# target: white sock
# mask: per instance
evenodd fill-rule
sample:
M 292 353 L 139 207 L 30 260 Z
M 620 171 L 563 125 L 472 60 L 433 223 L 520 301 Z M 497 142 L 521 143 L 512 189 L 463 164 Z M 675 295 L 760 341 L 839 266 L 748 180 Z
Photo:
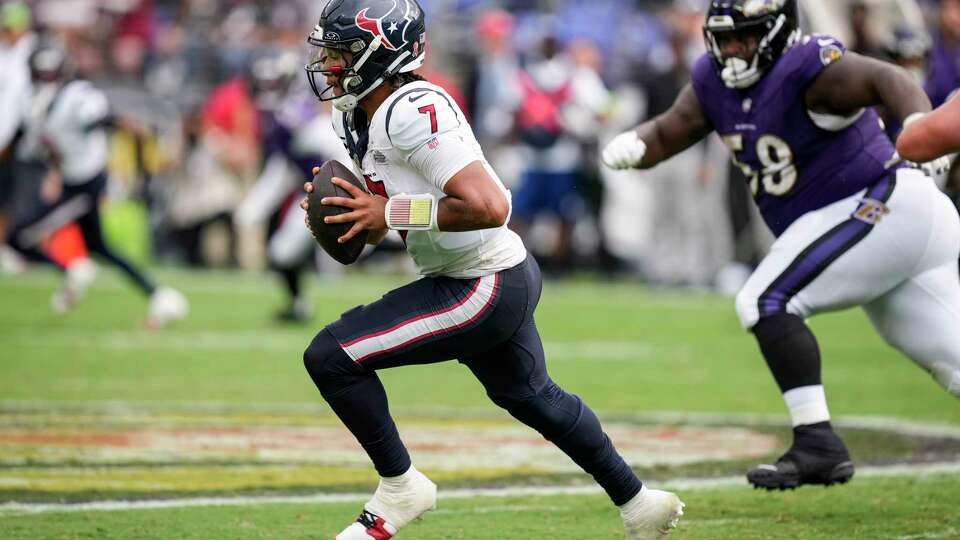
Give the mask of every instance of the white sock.
M 395 491 L 400 490 L 408 486 L 412 478 L 421 474 L 415 468 L 412 463 L 408 470 L 399 476 L 391 477 L 381 477 L 380 481 L 383 486 L 391 491 Z
M 631 499 L 622 505 L 618 506 L 620 510 L 621 514 L 624 518 L 632 517 L 642 506 L 641 502 L 645 496 L 647 489 L 645 484 L 641 486 L 641 490 Z
M 783 394 L 783 398 L 789 410 L 793 426 L 807 425 L 831 420 L 827 405 L 823 385 L 811 385 L 791 389 Z

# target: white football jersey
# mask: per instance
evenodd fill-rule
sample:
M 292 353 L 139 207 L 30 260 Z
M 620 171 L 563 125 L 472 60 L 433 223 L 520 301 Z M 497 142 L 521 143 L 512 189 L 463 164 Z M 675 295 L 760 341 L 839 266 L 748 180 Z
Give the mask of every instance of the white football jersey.
M 354 122 L 364 126 L 364 112 L 358 108 L 349 113 L 333 112 L 334 127 L 364 178 L 368 191 L 386 197 L 402 194 L 432 194 L 438 199 L 445 196 L 443 189 L 447 181 L 468 165 L 476 161 L 481 163 L 510 201 L 510 194 L 485 158 L 468 122 L 454 101 L 442 88 L 425 81 L 405 85 L 387 98 L 375 112 L 366 131 L 356 129 Z M 483 276 L 516 266 L 526 258 L 526 250 L 521 239 L 505 225 L 497 228 L 463 232 L 423 231 L 409 231 L 405 238 L 407 249 L 423 275 L 432 276 L 440 275 L 463 279 Z
M 21 110 L 30 93 L 31 81 L 28 59 L 36 40 L 35 36 L 31 33 L 24 36 L 13 47 L 5 47 L 0 44 L 0 73 L 4 73 L 0 80 L 0 112 L 0 146 L 0 151 L 7 147 L 22 124 L 22 115 L 15 113 Z
M 37 157 L 42 155 L 43 145 L 48 145 L 60 158 L 59 166 L 65 184 L 76 185 L 90 181 L 106 170 L 109 151 L 108 135 L 102 124 L 109 117 L 109 103 L 105 94 L 87 81 L 75 80 L 60 86 L 36 85 L 33 97 L 24 104 L 25 132 L 21 156 Z

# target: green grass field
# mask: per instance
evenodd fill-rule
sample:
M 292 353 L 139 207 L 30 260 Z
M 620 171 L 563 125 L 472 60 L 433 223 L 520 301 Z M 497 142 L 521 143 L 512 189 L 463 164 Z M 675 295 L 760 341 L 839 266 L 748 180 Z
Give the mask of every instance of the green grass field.
M 374 299 L 406 278 L 350 276 L 312 285 L 311 296 L 318 310 L 313 326 L 276 327 L 270 315 L 282 300 L 272 277 L 246 273 L 160 271 L 159 280 L 181 289 L 192 301 L 192 314 L 188 321 L 155 334 L 142 329 L 146 301 L 107 269 L 79 309 L 64 319 L 51 316 L 47 300 L 59 281 L 53 272 L 0 278 L 0 535 L 0 538 L 330 538 L 360 510 L 357 502 L 283 503 L 134 510 L 30 513 L 22 504 L 214 496 L 370 492 L 376 479 L 355 449 L 317 459 L 311 447 L 292 455 L 280 443 L 249 449 L 243 446 L 257 430 L 278 430 L 286 442 L 314 436 L 321 447 L 344 433 L 303 370 L 301 352 L 317 329 L 350 307 Z M 716 426 L 750 432 L 751 441 L 774 441 L 763 452 L 668 462 L 653 456 L 636 469 L 656 487 L 680 478 L 728 476 L 784 448 L 789 430 L 781 399 L 751 336 L 739 329 L 731 299 L 700 293 L 650 290 L 630 283 L 605 284 L 579 280 L 547 284 L 537 316 L 553 378 L 626 434 L 691 429 L 710 435 Z M 688 506 L 676 538 L 960 538 L 960 473 L 857 478 L 848 486 L 768 494 L 737 485 L 679 491 Z M 833 416 L 843 426 L 857 463 L 878 466 L 903 462 L 960 462 L 960 439 L 951 435 L 924 437 L 869 428 L 869 420 L 894 419 L 960 432 L 960 404 L 940 389 L 928 375 L 880 341 L 859 311 L 817 317 L 811 324 L 821 340 L 825 382 Z M 619 538 L 620 524 L 613 507 L 600 494 L 443 498 L 439 510 L 403 532 L 400 538 Z M 457 362 L 390 370 L 382 374 L 401 431 L 493 434 L 518 427 L 488 402 L 479 384 Z M 422 467 L 444 489 L 482 486 L 586 485 L 586 477 L 563 468 L 561 459 L 549 455 L 550 466 L 529 462 L 498 466 L 461 462 Z M 242 441 L 208 454 L 194 439 L 210 436 L 213 447 L 231 436 Z M 658 446 L 653 453 L 672 453 L 671 446 Z

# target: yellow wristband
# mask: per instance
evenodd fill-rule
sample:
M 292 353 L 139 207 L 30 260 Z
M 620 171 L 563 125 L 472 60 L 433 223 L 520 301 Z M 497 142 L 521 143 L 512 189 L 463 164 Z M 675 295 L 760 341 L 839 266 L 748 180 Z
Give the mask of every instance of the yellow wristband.
M 389 199 L 385 208 L 385 220 L 389 228 L 395 230 L 437 230 L 437 199 L 431 194 L 420 194 L 414 195 L 400 194 Z

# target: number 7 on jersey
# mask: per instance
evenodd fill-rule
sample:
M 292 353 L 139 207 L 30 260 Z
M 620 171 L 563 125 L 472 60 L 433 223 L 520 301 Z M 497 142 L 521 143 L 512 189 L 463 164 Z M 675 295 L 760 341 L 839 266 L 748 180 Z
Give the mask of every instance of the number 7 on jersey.
M 421 107 L 417 110 L 422 114 L 428 114 L 430 119 L 431 125 L 431 133 L 438 133 L 438 126 L 436 109 L 434 104 L 430 104 Z

